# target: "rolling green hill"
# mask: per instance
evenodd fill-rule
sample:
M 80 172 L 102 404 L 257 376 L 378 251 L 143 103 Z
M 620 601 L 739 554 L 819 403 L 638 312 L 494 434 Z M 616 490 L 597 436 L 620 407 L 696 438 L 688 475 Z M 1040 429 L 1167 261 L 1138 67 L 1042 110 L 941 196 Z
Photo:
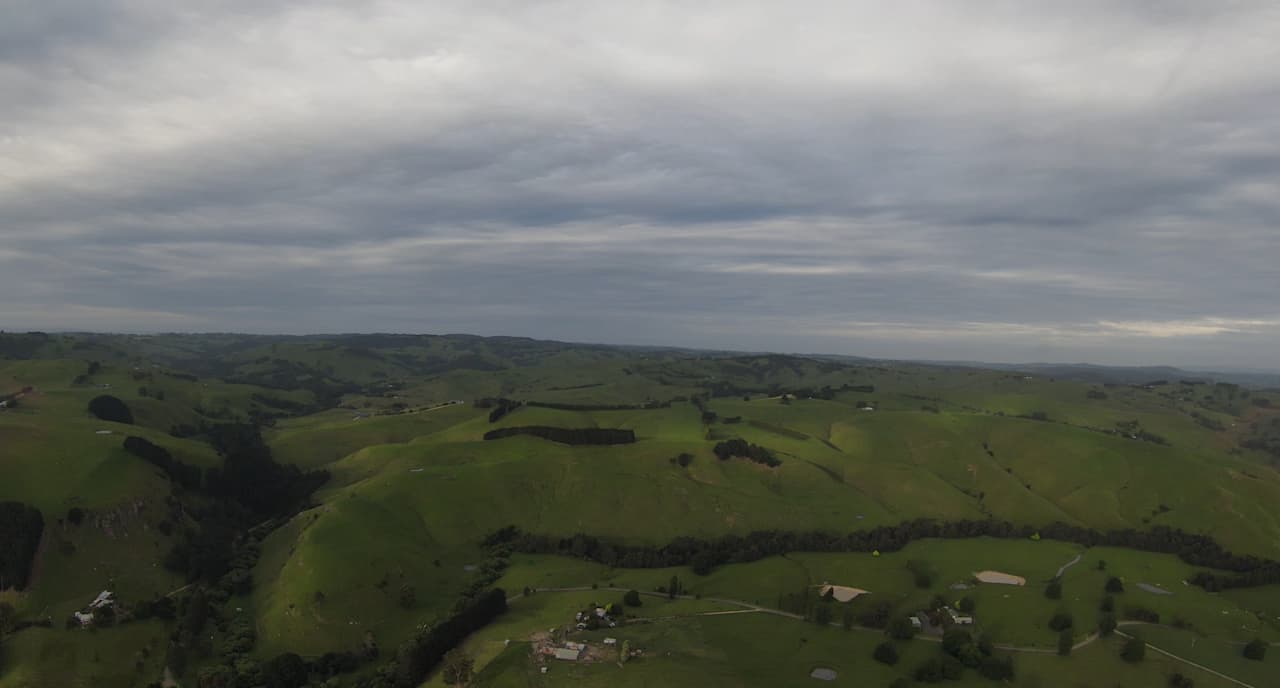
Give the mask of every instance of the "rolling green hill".
M 711 538 L 762 530 L 851 532 L 918 519 L 995 519 L 1037 527 L 1057 522 L 1104 530 L 1164 526 L 1209 536 L 1236 553 L 1280 560 L 1280 471 L 1259 437 L 1280 415 L 1280 398 L 1269 392 L 1211 385 L 1102 385 L 1000 370 L 779 356 L 624 349 L 507 338 L 360 335 L 321 337 L 38 335 L 0 335 L 0 457 L 0 498 L 38 507 L 47 523 L 28 589 L 0 593 L 22 621 L 52 624 L 10 633 L 0 646 L 0 686 L 140 685 L 159 680 L 167 664 L 181 684 L 195 686 L 224 670 L 260 672 L 284 652 L 315 661 L 327 652 L 352 652 L 362 657 L 334 686 L 367 680 L 426 624 L 450 614 L 461 594 L 487 582 L 494 556 L 481 541 L 502 526 L 563 539 L 582 532 L 621 544 L 659 546 L 685 536 Z M 1172 589 L 1176 594 L 1143 603 L 1219 644 L 1280 638 L 1276 586 L 1232 590 L 1219 596 L 1183 584 L 1197 569 L 1166 555 L 1045 542 L 921 541 L 886 556 L 801 552 L 718 568 L 705 577 L 686 569 L 611 569 L 578 560 L 515 554 L 498 583 L 514 595 L 523 589 L 598 585 L 651 590 L 678 574 L 687 592 L 777 607 L 780 597 L 825 581 L 869 588 L 900 612 L 911 611 L 981 566 L 1022 574 L 1035 583 L 1015 592 L 975 590 L 988 637 L 999 643 L 1052 650 L 1055 639 L 1042 625 L 1055 608 L 1038 590 L 1073 555 L 1083 559 L 1064 576 L 1065 608 L 1090 627 L 1100 598 L 1098 559 L 1119 575 Z M 563 608 L 541 592 L 465 645 L 485 663 L 478 685 L 557 685 L 562 673 L 588 685 L 707 678 L 714 685 L 776 685 L 805 666 L 869 657 L 875 638 L 752 613 L 735 625 L 685 609 L 665 636 L 654 620 L 636 641 L 674 652 L 617 668 L 597 665 L 534 675 L 525 644 L 496 650 L 492 638 L 523 640 Z M 244 511 L 207 481 L 229 467 L 223 429 L 256 424 L 277 462 L 328 473 L 303 509 L 280 514 L 239 514 L 237 524 L 261 520 L 257 531 L 238 530 L 226 553 L 253 574 L 249 584 L 194 580 L 164 565 L 182 537 L 211 537 L 221 510 Z M 176 619 L 140 620 L 96 630 L 64 628 L 66 619 L 104 589 L 114 590 L 123 608 L 174 592 Z M 485 440 L 492 429 L 530 426 L 634 430 L 634 444 L 575 446 L 524 435 Z M 120 445 L 130 434 L 145 438 L 206 473 L 204 487 L 187 491 Z M 736 437 L 764 448 L 782 463 L 775 467 L 714 454 L 716 443 Z M 134 412 L 134 425 L 103 422 L 87 413 L 88 401 L 103 393 L 119 397 Z M 188 637 L 193 591 L 210 590 L 210 640 Z M 1060 685 L 1048 661 L 1087 662 L 1027 655 L 1024 685 Z M 904 564 L 928 560 L 940 575 L 933 589 L 915 589 Z M 887 681 L 910 673 L 864 662 L 837 666 L 845 676 L 866 670 Z M 1105 667 L 1114 648 L 1102 641 L 1080 653 Z M 1165 657 L 1140 675 L 1154 686 L 1175 661 Z M 514 409 L 492 423 L 493 399 L 507 399 Z M 915 646 L 904 650 L 914 663 L 928 654 Z M 87 514 L 78 526 L 71 522 L 72 507 Z M 1219 685 L 1206 673 L 1196 685 Z

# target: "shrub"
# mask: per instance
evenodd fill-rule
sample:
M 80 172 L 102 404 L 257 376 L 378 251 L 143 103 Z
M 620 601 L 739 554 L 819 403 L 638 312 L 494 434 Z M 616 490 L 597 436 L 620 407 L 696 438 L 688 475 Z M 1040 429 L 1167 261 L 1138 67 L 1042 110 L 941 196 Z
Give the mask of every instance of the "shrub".
M 1124 593 L 1124 586 L 1122 581 L 1116 577 L 1110 577 L 1105 586 L 1105 591 L 1108 593 Z
M 906 567 L 913 575 L 914 582 L 917 588 L 926 589 L 931 587 L 934 580 L 934 574 L 931 566 L 926 562 L 918 560 L 911 560 L 907 562 Z

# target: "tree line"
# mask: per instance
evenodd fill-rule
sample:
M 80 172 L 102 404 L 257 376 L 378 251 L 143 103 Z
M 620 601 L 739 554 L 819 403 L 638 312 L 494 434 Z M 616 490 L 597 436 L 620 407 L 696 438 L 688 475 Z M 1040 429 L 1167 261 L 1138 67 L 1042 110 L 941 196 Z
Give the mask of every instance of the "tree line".
M 135 436 L 125 437 L 123 448 L 128 452 L 161 469 L 171 481 L 180 485 L 185 489 L 192 490 L 200 489 L 202 482 L 202 468 L 174 459 L 168 450 L 143 438 Z
M 652 401 L 641 404 L 577 404 L 553 402 L 527 401 L 525 405 L 533 407 L 539 407 L 557 410 L 578 411 L 607 411 L 630 410 L 644 410 L 666 408 L 671 407 L 672 401 Z
M 10 587 L 20 590 L 24 589 L 28 583 L 32 565 L 43 532 L 44 522 L 41 512 L 34 507 L 15 501 L 2 501 L 0 505 L 0 591 Z
M 483 440 L 495 440 L 520 435 L 529 435 L 568 445 L 610 445 L 634 443 L 636 439 L 634 431 L 629 429 L 609 428 L 564 428 L 544 426 L 517 426 L 497 429 L 485 433 Z
M 395 658 L 374 675 L 357 684 L 362 688 L 411 688 L 423 682 L 431 671 L 442 661 L 448 652 L 459 645 L 467 636 L 484 627 L 507 610 L 506 594 L 502 589 L 494 588 L 473 598 L 466 599 L 454 609 L 450 615 L 420 632 L 398 648 Z
M 628 544 L 584 534 L 562 537 L 526 533 L 513 525 L 495 532 L 485 540 L 490 544 L 505 544 L 516 552 L 559 555 L 593 560 L 609 566 L 629 568 L 657 568 L 688 565 L 702 576 L 722 564 L 750 562 L 791 552 L 893 552 L 918 539 L 959 539 L 981 537 L 1024 539 L 1036 536 L 1090 546 L 1112 546 L 1175 555 L 1190 565 L 1216 569 L 1220 572 L 1200 572 L 1189 581 L 1210 590 L 1280 582 L 1280 562 L 1229 552 L 1211 537 L 1162 526 L 1145 530 L 1121 529 L 1104 531 L 1056 522 L 1040 529 L 993 519 L 946 521 L 922 519 L 843 534 L 820 531 L 758 531 L 743 535 L 727 535 L 712 539 L 680 537 L 660 546 Z

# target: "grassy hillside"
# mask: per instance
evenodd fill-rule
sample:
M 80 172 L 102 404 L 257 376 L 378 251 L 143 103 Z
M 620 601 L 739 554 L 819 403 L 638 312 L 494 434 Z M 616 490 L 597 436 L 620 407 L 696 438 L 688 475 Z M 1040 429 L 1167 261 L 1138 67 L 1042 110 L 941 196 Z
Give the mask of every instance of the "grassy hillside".
M 250 592 L 219 601 L 215 648 L 196 656 L 183 684 L 220 659 L 215 649 L 239 618 L 257 632 L 248 656 L 262 661 L 288 651 L 311 657 L 375 643 L 387 653 L 449 608 L 479 574 L 484 535 L 509 524 L 531 533 L 565 536 L 583 532 L 637 545 L 771 529 L 853 531 L 915 519 L 999 519 L 1035 526 L 1057 521 L 1105 529 L 1163 525 L 1211 535 L 1232 550 L 1280 559 L 1280 476 L 1260 436 L 1279 413 L 1269 393 L 1215 385 L 1102 385 L 1006 371 L 765 356 L 629 350 L 517 339 L 382 335 L 327 337 L 0 335 L 0 399 L 32 387 L 0 414 L 0 496 L 39 507 L 48 525 L 30 590 L 0 593 L 16 605 L 20 619 L 53 618 L 54 629 L 27 629 L 5 640 L 0 685 L 132 685 L 157 679 L 163 660 L 152 636 L 173 626 L 153 621 L 92 632 L 62 629 L 62 620 L 106 587 L 133 601 L 179 589 L 186 581 L 157 564 L 175 541 L 158 529 L 176 502 L 189 509 L 205 498 L 177 491 L 162 472 L 120 448 L 125 435 L 140 435 L 201 469 L 221 465 L 208 431 L 223 422 L 257 422 L 278 461 L 330 473 L 313 504 L 264 537 Z M 862 587 L 906 610 L 984 568 L 1008 570 L 1032 581 L 1025 589 L 976 588 L 971 592 L 990 638 L 1026 647 L 1053 648 L 1055 637 L 1043 624 L 1059 608 L 1092 625 L 1106 575 L 1158 585 L 1176 594 L 1124 593 L 1170 619 L 1181 619 L 1217 653 L 1256 634 L 1275 640 L 1280 604 L 1270 587 L 1211 595 L 1181 583 L 1195 571 L 1173 557 L 1055 542 L 920 541 L 893 555 L 793 553 L 696 576 L 686 569 L 610 570 L 588 562 L 517 555 L 499 584 L 511 589 L 601 584 L 651 590 L 678 574 L 689 592 L 776 606 L 779 597 L 824 581 Z M 495 638 L 521 640 L 562 611 L 549 595 L 514 601 L 511 614 L 467 644 L 487 664 L 476 685 L 645 684 L 777 685 L 804 681 L 812 663 L 884 684 L 902 673 L 868 661 L 877 637 L 758 615 L 695 617 L 692 605 L 671 625 L 637 628 L 637 640 L 662 651 L 624 669 L 594 664 L 532 675 L 524 646 L 494 647 Z M 1102 642 L 1073 659 L 1021 656 L 1018 685 L 1077 685 L 1112 671 L 1157 686 L 1174 662 L 1158 659 L 1133 672 Z M 575 447 L 527 436 L 485 441 L 490 429 L 530 426 L 633 429 L 636 443 Z M 782 464 L 773 468 L 742 459 L 717 460 L 714 445 L 735 437 L 768 449 Z M 117 396 L 134 411 L 133 426 L 102 422 L 87 414 L 88 401 L 101 393 Z M 522 405 L 493 424 L 477 400 L 495 398 L 581 408 Z M 1062 602 L 1044 599 L 1042 584 L 1077 554 L 1083 559 L 1065 573 Z M 910 560 L 927 561 L 937 574 L 931 588 L 915 589 L 904 563 Z M 72 506 L 90 512 L 79 527 L 65 521 Z M 937 649 L 910 647 L 906 665 Z M 1054 662 L 1093 669 L 1062 672 Z M 1206 673 L 1196 685 L 1219 685 Z

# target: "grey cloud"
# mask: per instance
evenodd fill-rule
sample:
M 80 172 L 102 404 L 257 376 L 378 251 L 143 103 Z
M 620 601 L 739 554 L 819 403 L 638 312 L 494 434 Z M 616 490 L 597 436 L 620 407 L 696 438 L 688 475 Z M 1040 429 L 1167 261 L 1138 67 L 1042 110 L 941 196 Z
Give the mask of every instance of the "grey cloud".
M 389 0 L 368 5 L 227 3 L 184 7 L 170 3 L 53 3 L 31 8 L 0 33 L 0 87 L 20 97 L 0 100 L 0 324 L 115 329 L 476 331 L 606 341 L 970 358 L 1086 358 L 1097 361 L 1280 364 L 1269 344 L 1275 334 L 1280 172 L 1280 81 L 1267 66 L 1280 16 L 1269 3 L 979 3 L 829 4 L 800 10 L 765 2 L 635 8 L 581 3 L 412 3 Z

